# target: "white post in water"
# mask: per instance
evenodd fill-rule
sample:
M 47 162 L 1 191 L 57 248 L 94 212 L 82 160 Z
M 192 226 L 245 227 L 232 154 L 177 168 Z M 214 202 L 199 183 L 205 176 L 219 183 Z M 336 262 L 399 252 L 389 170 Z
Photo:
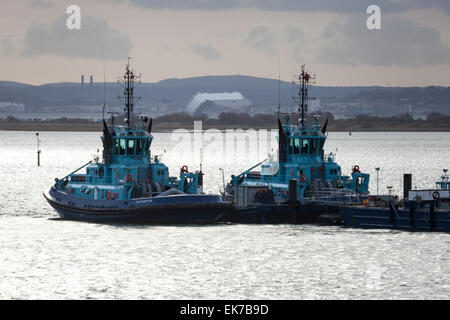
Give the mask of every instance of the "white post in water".
M 41 151 L 40 148 L 40 144 L 39 133 L 36 133 L 37 141 L 37 163 L 39 167 L 40 165 L 40 155 Z

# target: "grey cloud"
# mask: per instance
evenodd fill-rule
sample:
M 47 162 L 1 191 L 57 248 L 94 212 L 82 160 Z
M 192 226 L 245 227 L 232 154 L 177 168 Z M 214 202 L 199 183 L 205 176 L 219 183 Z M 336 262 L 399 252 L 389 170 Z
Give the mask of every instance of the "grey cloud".
M 406 66 L 410 67 L 446 64 L 450 63 L 450 48 L 442 43 L 440 32 L 432 27 L 422 25 L 403 18 L 389 17 L 382 20 L 382 30 L 368 30 L 365 25 L 366 21 L 356 16 L 350 16 L 345 22 L 341 23 L 334 22 L 325 28 L 321 41 L 322 48 L 316 58 L 316 62 L 325 63 L 355 65 L 388 66 Z
M 284 28 L 284 33 L 287 41 L 291 43 L 299 43 L 304 41 L 305 39 L 305 35 L 303 31 L 298 27 L 292 24 L 287 24 Z
M 191 45 L 191 50 L 196 54 L 206 59 L 207 60 L 216 60 L 220 58 L 221 56 L 220 52 L 215 48 L 209 44 L 208 45 L 194 44 L 196 45 Z
M 157 9 L 167 9 L 190 10 L 217 10 L 239 8 L 242 1 L 238 0 L 127 0 L 132 5 L 146 8 Z
M 32 0 L 30 4 L 32 7 L 37 8 L 49 8 L 53 7 L 53 3 L 49 1 L 39 0 Z
M 368 6 L 373 5 L 378 5 L 381 9 L 383 13 L 395 13 L 418 9 L 427 9 L 434 8 L 442 10 L 447 13 L 450 13 L 450 1 L 446 0 L 431 0 L 427 1 L 421 0 L 340 0 L 318 0 L 310 1 L 288 0 L 253 0 L 255 6 L 268 10 L 293 11 L 320 12 L 347 13 L 358 13 L 365 12 Z
M 305 33 L 298 27 L 294 25 L 289 23 L 284 27 L 283 32 L 286 41 L 291 47 L 291 53 L 295 60 L 301 61 L 301 56 L 304 51 L 304 47 L 307 40 Z
M 393 13 L 404 12 L 410 10 L 435 8 L 444 12 L 450 14 L 450 0 L 430 0 L 428 1 L 420 0 L 326 0 L 100 0 L 103 1 L 115 2 L 124 1 L 132 5 L 152 9 L 200 10 L 218 10 L 244 8 L 253 8 L 265 10 L 284 11 L 322 12 L 347 13 L 365 12 L 368 6 L 374 4 L 379 5 L 384 13 Z
M 87 16 L 82 17 L 81 26 L 81 30 L 69 30 L 66 26 L 66 20 L 68 16 L 64 16 L 52 22 L 45 24 L 34 24 L 28 27 L 25 36 L 25 47 L 22 53 L 25 56 L 29 57 L 47 54 L 51 54 L 63 56 L 102 59 L 104 46 L 105 58 L 113 60 L 127 58 L 132 47 L 131 41 L 129 37 L 111 28 L 105 20 Z
M 276 52 L 275 47 L 276 38 L 277 38 L 275 33 L 268 28 L 270 27 L 263 25 L 258 25 L 260 26 L 255 26 L 250 29 L 248 34 L 244 42 L 246 44 L 253 49 L 261 50 L 268 54 L 273 56 Z
M 12 41 L 10 36 L 5 36 L 0 42 L 0 55 L 3 57 L 9 56 L 14 50 L 13 42 Z

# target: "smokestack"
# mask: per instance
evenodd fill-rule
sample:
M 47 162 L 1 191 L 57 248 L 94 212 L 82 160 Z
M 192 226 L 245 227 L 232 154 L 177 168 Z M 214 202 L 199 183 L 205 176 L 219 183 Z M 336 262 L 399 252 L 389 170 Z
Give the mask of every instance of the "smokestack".
M 412 188 L 412 174 L 404 174 L 404 188 L 403 197 L 404 199 L 408 199 L 408 196 L 409 192 Z
M 90 85 L 94 84 L 93 83 L 93 75 L 90 75 Z

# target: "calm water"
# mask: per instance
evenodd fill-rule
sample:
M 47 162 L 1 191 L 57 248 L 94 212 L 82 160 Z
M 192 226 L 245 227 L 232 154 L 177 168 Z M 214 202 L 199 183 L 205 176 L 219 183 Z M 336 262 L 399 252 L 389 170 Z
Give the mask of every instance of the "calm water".
M 36 138 L 33 132 L 0 132 L 0 269 L 0 299 L 84 299 L 88 298 L 161 299 L 292 299 L 403 298 L 424 299 L 448 298 L 450 294 L 450 235 L 441 233 L 415 233 L 381 230 L 372 231 L 331 227 L 276 225 L 258 226 L 236 225 L 172 227 L 168 226 L 133 226 L 93 224 L 58 220 L 56 214 L 43 199 L 42 192 L 52 186 L 55 177 L 62 177 L 92 159 L 101 146 L 98 133 L 41 133 L 42 147 L 42 167 L 36 167 Z M 326 152 L 337 152 L 337 160 L 347 174 L 355 163 L 372 175 L 371 190 L 376 191 L 375 167 L 381 166 L 379 184 L 381 191 L 386 192 L 386 185 L 392 185 L 397 193 L 401 193 L 402 173 L 412 173 L 414 187 L 431 187 L 444 168 L 450 167 L 450 133 L 355 133 L 351 136 L 345 133 L 330 133 L 326 146 Z M 224 168 L 226 181 L 230 174 L 243 171 L 265 156 L 264 151 L 239 152 L 237 156 L 225 154 L 216 145 L 203 145 L 203 170 L 206 174 L 205 191 L 216 193 L 222 184 L 222 174 L 219 168 Z M 160 154 L 174 176 L 183 164 L 198 169 L 198 159 L 186 147 L 191 140 L 181 141 L 170 134 L 155 134 L 153 154 Z M 218 141 L 216 136 L 205 140 Z M 250 145 L 257 143 L 251 137 Z

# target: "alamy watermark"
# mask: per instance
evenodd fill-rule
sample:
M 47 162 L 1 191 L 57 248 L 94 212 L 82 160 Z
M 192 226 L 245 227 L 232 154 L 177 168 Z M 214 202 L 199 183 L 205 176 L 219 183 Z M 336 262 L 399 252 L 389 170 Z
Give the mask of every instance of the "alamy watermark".
M 202 121 L 194 121 L 194 130 L 190 131 L 186 129 L 177 129 L 171 132 L 171 141 L 175 143 L 173 149 L 179 157 L 192 157 L 197 162 L 201 161 L 202 157 L 220 157 L 223 163 L 234 163 L 237 156 L 251 162 L 257 162 L 272 157 L 277 158 L 272 154 L 278 150 L 278 129 L 266 130 L 268 129 L 231 129 L 221 130 L 212 128 L 207 130 L 203 130 Z
M 81 8 L 77 5 L 71 5 L 67 7 L 66 12 L 69 16 L 66 21 L 66 27 L 70 30 L 81 30 Z M 377 5 L 369 5 L 366 11 L 370 16 L 367 18 L 366 25 L 369 30 L 381 30 L 381 8 Z
M 66 27 L 70 30 L 80 30 L 81 28 L 81 8 L 77 5 L 71 5 L 66 9 L 66 13 L 70 15 L 67 19 L 66 22 Z
M 366 13 L 371 15 L 367 18 L 366 24 L 368 29 L 371 30 L 380 30 L 381 28 L 381 10 L 379 6 L 377 5 L 370 5 L 367 9 Z

